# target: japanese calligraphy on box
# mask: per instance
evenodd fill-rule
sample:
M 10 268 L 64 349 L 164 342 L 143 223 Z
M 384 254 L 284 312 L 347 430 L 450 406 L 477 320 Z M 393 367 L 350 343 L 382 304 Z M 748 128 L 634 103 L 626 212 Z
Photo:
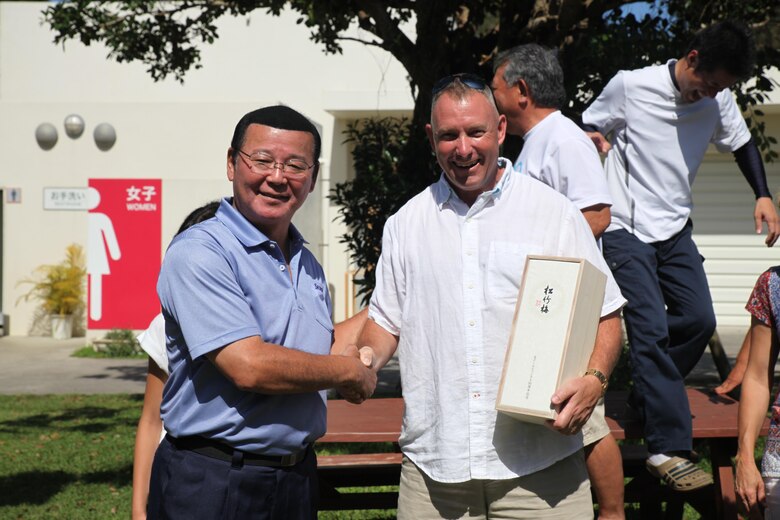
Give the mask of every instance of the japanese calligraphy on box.
M 549 399 L 558 387 L 569 378 L 581 376 L 585 370 L 594 346 L 605 292 L 606 276 L 585 259 L 528 255 L 517 303 L 496 404 L 496 410 L 528 422 L 541 423 L 556 416 Z

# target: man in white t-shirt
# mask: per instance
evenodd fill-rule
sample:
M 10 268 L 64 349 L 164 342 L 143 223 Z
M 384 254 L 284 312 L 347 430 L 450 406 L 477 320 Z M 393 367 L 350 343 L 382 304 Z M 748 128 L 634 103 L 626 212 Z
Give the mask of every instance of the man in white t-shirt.
M 624 302 L 583 216 L 568 199 L 542 183 L 514 171 L 509 160 L 499 157 L 499 146 L 505 137 L 506 119 L 497 112 L 490 89 L 478 76 L 456 75 L 441 79 L 434 88 L 429 138 L 443 172 L 439 180 L 404 205 L 385 225 L 376 286 L 369 308 L 369 318 L 359 341 L 362 353 L 373 350 L 373 369 L 380 369 L 397 349 L 406 403 L 400 445 L 405 456 L 401 473 L 398 518 L 420 520 L 435 518 L 592 518 L 593 510 L 579 431 L 597 402 L 620 351 L 619 311 Z M 586 258 L 608 275 L 607 290 L 601 306 L 601 320 L 588 372 L 563 384 L 550 399 L 561 410 L 552 428 L 519 421 L 494 409 L 525 259 L 529 253 Z
M 691 237 L 692 183 L 710 142 L 722 152 L 731 151 L 757 197 L 754 217 L 758 234 L 764 221 L 768 229 L 766 244 L 771 247 L 777 239 L 780 225 L 767 185 L 760 155 L 728 87 L 751 74 L 755 55 L 754 42 L 745 28 L 732 22 L 720 22 L 698 33 L 681 59 L 637 70 L 619 72 L 583 115 L 583 122 L 600 152 L 608 152 L 605 168 L 612 199 L 612 222 L 602 237 L 604 255 L 628 302 L 623 314 L 630 344 L 634 388 L 631 404 L 643 418 L 649 455 L 648 470 L 677 490 L 688 491 L 710 484 L 711 477 L 689 461 L 692 442 L 690 411 L 683 380 L 698 362 L 715 328 L 715 315 L 701 257 Z M 603 136 L 610 135 L 611 146 Z
M 562 69 L 554 53 L 536 44 L 524 44 L 500 53 L 494 61 L 492 87 L 498 110 L 507 117 L 507 133 L 524 137 L 523 148 L 514 166 L 516 170 L 542 181 L 571 200 L 583 214 L 596 238 L 600 237 L 609 224 L 611 200 L 600 158 L 592 142 L 579 126 L 563 115 L 559 110 L 566 101 Z M 599 519 L 625 519 L 623 470 L 620 452 L 605 420 L 603 402 L 600 402 L 583 429 L 583 438 L 588 473 L 599 504 Z

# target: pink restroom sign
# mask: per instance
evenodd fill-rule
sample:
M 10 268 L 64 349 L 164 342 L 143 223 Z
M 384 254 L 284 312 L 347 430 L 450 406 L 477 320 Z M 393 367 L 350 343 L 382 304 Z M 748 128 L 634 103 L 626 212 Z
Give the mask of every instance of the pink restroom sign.
M 87 255 L 88 289 L 88 303 L 87 307 L 88 329 L 109 329 L 114 328 L 143 329 L 159 311 L 156 283 L 160 265 L 162 196 L 160 179 L 89 179 L 89 202 Z

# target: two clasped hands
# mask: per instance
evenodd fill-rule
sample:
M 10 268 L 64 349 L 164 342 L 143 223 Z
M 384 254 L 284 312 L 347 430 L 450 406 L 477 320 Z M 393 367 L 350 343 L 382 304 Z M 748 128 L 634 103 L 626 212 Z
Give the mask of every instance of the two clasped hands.
M 364 346 L 359 349 L 355 344 L 349 344 L 340 352 L 335 354 L 348 357 L 353 357 L 359 360 L 361 364 L 355 364 L 355 372 L 349 375 L 345 383 L 336 387 L 338 391 L 347 401 L 355 404 L 359 404 L 370 398 L 376 388 L 377 380 L 377 370 L 374 366 L 374 361 L 375 357 L 373 349 L 368 346 Z

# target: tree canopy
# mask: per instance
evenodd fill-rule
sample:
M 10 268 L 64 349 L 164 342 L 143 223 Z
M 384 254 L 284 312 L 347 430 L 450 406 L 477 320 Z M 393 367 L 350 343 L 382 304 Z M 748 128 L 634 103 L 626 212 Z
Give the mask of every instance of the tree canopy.
M 256 10 L 278 16 L 286 8 L 298 14 L 298 24 L 305 24 L 326 53 L 341 53 L 343 43 L 349 40 L 384 49 L 395 57 L 407 71 L 415 108 L 407 129 L 390 122 L 364 126 L 374 134 L 365 150 L 374 150 L 390 142 L 399 152 L 387 166 L 367 173 L 365 181 L 377 175 L 386 181 L 386 191 L 376 190 L 376 182 L 348 183 L 333 193 L 338 203 L 361 205 L 342 212 L 353 233 L 345 238 L 352 252 L 369 252 L 357 255 L 357 264 L 369 272 L 366 288 L 374 287 L 370 273 L 377 257 L 384 218 L 437 177 L 433 169 L 424 171 L 431 157 L 423 129 L 430 112 L 431 88 L 438 78 L 457 72 L 474 72 L 490 78 L 490 59 L 498 51 L 523 43 L 535 42 L 558 50 L 571 105 L 564 110 L 576 117 L 618 70 L 636 68 L 682 55 L 695 31 L 724 19 L 741 20 L 750 26 L 757 40 L 757 66 L 755 76 L 735 91 L 758 145 L 768 161 L 778 155 L 771 148 L 775 138 L 765 134 L 760 111 L 755 107 L 772 87 L 768 72 L 771 67 L 780 67 L 780 4 L 775 0 L 531 0 L 242 0 L 112 1 L 74 0 L 49 5 L 43 17 L 54 30 L 56 44 L 75 38 L 86 45 L 102 41 L 109 49 L 109 57 L 121 62 L 142 61 L 155 81 L 170 76 L 183 82 L 188 70 L 200 67 L 200 49 L 219 38 L 217 20 L 224 16 L 244 16 Z M 347 29 L 356 23 L 366 36 L 361 39 Z M 351 129 L 350 140 L 360 141 L 359 130 Z
M 55 31 L 55 43 L 76 39 L 87 45 L 102 41 L 110 50 L 109 56 L 120 62 L 142 61 L 155 81 L 170 75 L 182 81 L 189 69 L 200 67 L 200 48 L 219 38 L 216 21 L 223 16 L 243 16 L 257 9 L 277 16 L 285 7 L 299 14 L 298 22 L 311 29 L 311 38 L 328 53 L 341 53 L 343 41 L 355 41 L 387 50 L 405 67 L 416 102 L 413 127 L 426 120 L 432 84 L 440 77 L 455 72 L 480 72 L 494 52 L 521 43 L 534 42 L 559 49 L 574 113 L 580 112 L 588 101 L 617 70 L 641 66 L 681 55 L 692 35 L 702 27 L 727 18 L 743 20 L 751 26 L 759 44 L 757 82 L 741 99 L 743 105 L 762 100 L 761 94 L 772 87 L 766 74 L 768 67 L 780 65 L 780 53 L 777 49 L 780 8 L 775 0 L 577 0 L 446 0 L 426 1 L 404 0 L 288 0 L 180 0 L 173 2 L 134 0 L 120 2 L 77 0 L 50 5 L 43 16 Z M 368 37 L 359 40 L 346 30 L 356 22 Z M 417 37 L 409 37 L 404 24 L 411 24 Z M 621 9 L 630 4 L 632 15 Z

